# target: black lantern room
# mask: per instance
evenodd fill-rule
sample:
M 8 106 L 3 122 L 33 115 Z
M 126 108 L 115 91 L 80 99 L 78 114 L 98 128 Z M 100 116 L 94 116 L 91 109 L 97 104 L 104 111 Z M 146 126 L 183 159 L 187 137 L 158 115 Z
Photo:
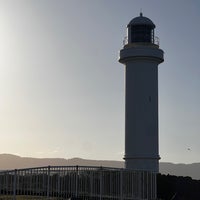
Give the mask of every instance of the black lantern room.
M 148 18 L 143 16 L 141 12 L 140 15 L 140 16 L 133 19 L 130 22 L 127 26 L 128 32 L 128 44 L 133 43 L 154 43 L 154 30 L 155 26 L 153 22 Z

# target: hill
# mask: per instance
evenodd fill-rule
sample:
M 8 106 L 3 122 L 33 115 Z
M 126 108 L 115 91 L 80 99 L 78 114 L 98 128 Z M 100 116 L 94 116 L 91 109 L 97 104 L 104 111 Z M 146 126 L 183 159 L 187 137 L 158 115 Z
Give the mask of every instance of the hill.
M 87 166 L 99 166 L 112 167 L 123 168 L 124 166 L 124 162 L 122 161 L 99 160 L 89 160 L 78 158 L 67 159 L 61 158 L 40 158 L 22 157 L 10 154 L 0 154 L 0 170 L 5 170 L 14 169 L 25 168 L 38 167 L 51 165 L 53 166 L 57 165 L 58 166 L 76 165 Z M 194 179 L 196 179 L 200 180 L 200 163 L 186 164 L 177 164 L 161 162 L 160 165 L 160 173 L 165 174 L 167 174 L 179 176 L 188 176 Z
M 14 169 L 25 168 L 38 167 L 51 165 L 54 166 L 72 166 L 76 165 L 87 166 L 99 166 L 112 167 L 123 168 L 124 166 L 124 162 L 120 161 L 99 160 L 89 160 L 78 158 L 67 159 L 61 158 L 40 158 L 22 157 L 10 154 L 0 154 L 0 170 L 5 170 Z

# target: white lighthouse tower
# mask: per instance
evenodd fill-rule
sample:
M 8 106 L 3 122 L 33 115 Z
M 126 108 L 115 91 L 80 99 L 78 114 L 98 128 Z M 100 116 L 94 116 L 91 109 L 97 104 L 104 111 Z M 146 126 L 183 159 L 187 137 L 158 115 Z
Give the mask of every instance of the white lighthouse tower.
M 125 86 L 125 126 L 125 165 L 127 169 L 141 170 L 145 170 L 154 172 L 158 172 L 159 168 L 159 159 L 160 159 L 158 151 L 158 65 L 164 61 L 163 55 L 163 51 L 159 48 L 159 44 L 155 40 L 154 32 L 155 26 L 153 22 L 149 18 L 145 17 L 140 12 L 140 16 L 133 19 L 130 22 L 127 26 L 127 39 L 122 50 L 120 49 L 119 62 L 125 64 L 125 79 L 126 77 Z

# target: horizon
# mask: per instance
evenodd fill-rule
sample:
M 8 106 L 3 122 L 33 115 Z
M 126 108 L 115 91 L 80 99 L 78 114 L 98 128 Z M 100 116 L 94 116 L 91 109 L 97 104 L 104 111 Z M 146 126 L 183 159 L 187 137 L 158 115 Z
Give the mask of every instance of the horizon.
M 77 159 L 87 160 L 94 161 L 107 161 L 116 162 L 114 161 L 119 162 L 124 162 L 124 160 L 118 160 L 102 159 L 92 159 L 80 157 L 73 157 L 69 158 L 59 157 L 32 157 L 22 156 L 14 154 L 5 153 L 1 153 L 0 156 L 3 155 L 7 155 L 14 156 L 22 158 L 26 158 L 41 159 L 62 159 L 66 160 Z M 200 162 L 186 163 L 179 163 L 168 161 L 161 161 L 163 162 L 159 162 L 159 164 L 162 163 L 166 163 L 178 165 L 180 164 L 187 165 L 196 164 L 200 164 Z

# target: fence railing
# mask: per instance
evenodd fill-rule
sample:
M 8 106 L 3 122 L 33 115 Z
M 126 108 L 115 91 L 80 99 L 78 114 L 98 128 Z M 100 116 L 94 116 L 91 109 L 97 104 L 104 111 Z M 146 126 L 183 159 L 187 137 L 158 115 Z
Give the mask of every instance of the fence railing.
M 94 199 L 107 200 L 111 199 L 116 200 L 137 200 L 156 199 L 156 174 L 151 172 L 141 171 L 136 171 L 116 168 L 100 167 L 76 166 L 48 166 L 46 167 L 20 169 L 0 172 L 0 197 L 7 196 L 12 196 L 12 199 L 15 200 L 18 195 L 34 196 L 41 197 L 48 199 L 55 197 L 58 199 L 76 198 L 83 199 Z

